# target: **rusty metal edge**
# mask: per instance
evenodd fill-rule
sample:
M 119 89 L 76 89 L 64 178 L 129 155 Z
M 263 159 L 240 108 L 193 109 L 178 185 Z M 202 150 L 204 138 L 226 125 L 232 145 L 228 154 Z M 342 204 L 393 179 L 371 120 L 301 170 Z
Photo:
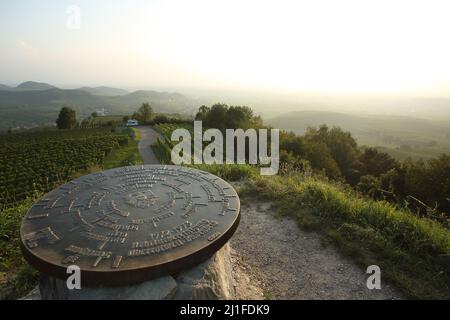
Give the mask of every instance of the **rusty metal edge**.
M 116 270 L 112 272 L 104 271 L 81 271 L 81 281 L 82 287 L 114 287 L 131 285 L 136 284 L 163 276 L 170 275 L 174 276 L 180 272 L 193 267 L 205 261 L 226 244 L 236 230 L 239 224 L 241 216 L 241 211 L 239 205 L 239 212 L 234 222 L 228 230 L 217 239 L 209 245 L 187 256 L 160 265 L 124 270 Z M 20 241 L 20 247 L 25 260 L 32 266 L 42 273 L 64 280 L 69 276 L 66 272 L 66 268 L 55 264 L 50 263 L 37 257 L 24 245 L 23 241 Z

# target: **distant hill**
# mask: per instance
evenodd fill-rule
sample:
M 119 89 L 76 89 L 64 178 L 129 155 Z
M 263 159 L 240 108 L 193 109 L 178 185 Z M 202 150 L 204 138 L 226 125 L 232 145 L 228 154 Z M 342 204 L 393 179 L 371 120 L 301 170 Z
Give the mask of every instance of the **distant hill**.
M 45 83 L 36 82 L 32 81 L 28 81 L 20 84 L 15 89 L 27 91 L 44 90 L 54 89 L 55 87 L 49 84 Z
M 129 115 L 138 109 L 143 102 L 149 102 L 156 112 L 189 114 L 193 112 L 195 104 L 179 93 L 162 92 L 147 90 L 141 90 L 129 93 L 122 89 L 103 87 L 84 87 L 80 89 L 60 89 L 44 83 L 26 82 L 16 88 L 6 87 L 6 89 L 0 88 L 0 130 L 4 130 L 10 127 L 30 127 L 44 125 L 53 125 L 62 106 L 69 106 L 75 109 L 80 120 L 88 116 L 100 108 L 105 108 L 108 114 L 123 115 Z
M 0 90 L 12 90 L 15 88 L 6 85 L 0 84 Z
M 450 122 L 446 121 L 429 120 L 402 116 L 363 115 L 323 111 L 296 111 L 283 114 L 273 118 L 267 119 L 266 122 L 275 128 L 292 131 L 302 135 L 308 127 L 316 127 L 326 123 L 329 127 L 338 126 L 347 131 L 350 131 L 357 140 L 360 145 L 377 146 L 381 147 L 385 150 L 391 149 L 395 151 L 395 155 L 401 155 L 401 158 L 405 158 L 409 155 L 414 158 L 418 158 L 418 155 L 423 155 L 423 158 L 432 157 L 445 152 L 450 154 Z
M 83 87 L 78 90 L 80 90 L 88 92 L 92 94 L 92 95 L 107 96 L 116 96 L 125 95 L 129 93 L 127 90 L 122 89 L 103 86 L 98 86 L 100 87 Z
M 57 88 L 49 84 L 45 83 L 31 81 L 27 81 L 20 84 L 15 87 L 8 86 L 6 85 L 0 84 L 0 91 L 4 90 L 7 91 L 40 91 L 52 89 Z

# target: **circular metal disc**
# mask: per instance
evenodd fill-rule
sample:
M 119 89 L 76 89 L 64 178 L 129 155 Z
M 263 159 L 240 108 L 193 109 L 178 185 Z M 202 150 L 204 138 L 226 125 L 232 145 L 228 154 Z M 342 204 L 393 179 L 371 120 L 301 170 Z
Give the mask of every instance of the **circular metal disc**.
M 198 264 L 222 247 L 234 233 L 240 218 L 240 203 L 237 193 L 227 182 L 207 172 L 184 167 L 155 165 L 146 165 L 113 169 L 88 175 L 72 181 L 50 192 L 32 206 L 22 222 L 21 231 L 21 243 L 24 256 L 29 263 L 43 273 L 65 279 L 68 265 L 78 265 L 81 270 L 81 280 L 84 285 L 125 285 L 136 283 L 167 274 L 174 274 L 184 269 Z

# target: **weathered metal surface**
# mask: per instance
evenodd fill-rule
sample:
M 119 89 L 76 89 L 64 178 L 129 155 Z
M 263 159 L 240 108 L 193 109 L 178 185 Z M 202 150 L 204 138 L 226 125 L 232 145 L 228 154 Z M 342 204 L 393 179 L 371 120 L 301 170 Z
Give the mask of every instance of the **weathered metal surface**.
M 61 278 L 67 277 L 66 267 L 74 264 L 81 268 L 81 276 L 83 285 L 126 285 L 139 282 L 163 275 L 176 273 L 201 262 L 223 246 L 234 233 L 240 218 L 240 203 L 237 193 L 227 182 L 207 172 L 178 166 L 146 165 L 118 168 L 88 175 L 72 181 L 47 194 L 32 207 L 24 218 L 21 228 L 21 241 L 23 253 L 28 262 L 43 273 Z

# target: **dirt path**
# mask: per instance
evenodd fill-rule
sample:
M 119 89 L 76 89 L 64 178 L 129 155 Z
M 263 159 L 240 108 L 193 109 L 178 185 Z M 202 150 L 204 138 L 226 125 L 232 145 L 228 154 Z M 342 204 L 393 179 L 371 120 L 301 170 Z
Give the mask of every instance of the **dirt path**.
M 297 225 L 295 221 L 289 218 L 277 218 L 271 210 L 269 203 L 263 203 L 258 205 L 254 204 L 243 207 L 241 212 L 242 216 L 240 224 L 235 234 L 230 241 L 237 255 L 238 269 L 243 269 L 252 283 L 262 288 L 265 298 L 280 299 L 401 299 L 399 293 L 392 287 L 382 282 L 382 290 L 369 290 L 366 286 L 367 273 L 352 262 L 338 254 L 332 247 L 324 247 L 321 243 L 320 236 L 316 233 L 302 231 Z M 240 297 L 255 298 L 253 289 L 248 293 L 244 291 L 240 293 Z
M 159 162 L 150 146 L 155 143 L 159 135 L 154 129 L 148 126 L 140 126 L 136 127 L 139 131 L 141 135 L 141 138 L 138 145 L 139 151 L 142 157 L 144 164 L 159 164 Z

